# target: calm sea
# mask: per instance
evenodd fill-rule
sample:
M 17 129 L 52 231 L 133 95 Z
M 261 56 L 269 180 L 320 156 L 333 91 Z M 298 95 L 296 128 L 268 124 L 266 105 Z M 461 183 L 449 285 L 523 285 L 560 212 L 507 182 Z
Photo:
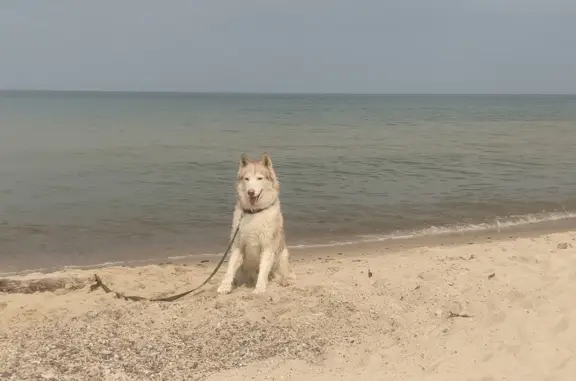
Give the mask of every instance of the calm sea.
M 281 194 L 289 245 L 298 246 L 440 234 L 453 231 L 479 230 L 576 216 L 576 96 L 441 96 L 265 95 L 18 92 L 0 92 L 0 272 L 154 258 L 220 252 L 226 247 L 235 197 L 233 188 L 239 155 L 244 152 L 255 158 L 264 150 L 270 153 L 282 183 Z

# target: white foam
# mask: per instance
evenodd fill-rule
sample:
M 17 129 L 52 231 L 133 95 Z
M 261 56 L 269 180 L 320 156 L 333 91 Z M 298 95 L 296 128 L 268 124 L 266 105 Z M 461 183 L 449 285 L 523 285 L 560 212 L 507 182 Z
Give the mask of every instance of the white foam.
M 398 231 L 390 234 L 378 235 L 366 235 L 362 236 L 357 240 L 341 241 L 318 244 L 307 244 L 290 246 L 293 248 L 299 248 L 332 247 L 349 245 L 363 243 L 378 242 L 392 240 L 408 239 L 441 235 L 454 234 L 462 234 L 470 232 L 495 231 L 499 232 L 503 229 L 539 223 L 555 221 L 576 218 L 576 212 L 547 212 L 516 216 L 512 216 L 505 218 L 496 218 L 489 222 L 476 224 L 461 224 L 441 226 L 431 226 L 427 228 L 410 231 Z
M 101 263 L 85 265 L 68 265 L 49 268 L 41 268 L 24 270 L 12 272 L 8 272 L 0 273 L 0 277 L 23 275 L 34 273 L 43 273 L 56 271 L 71 270 L 93 269 L 118 266 L 132 266 L 140 264 L 150 264 L 181 260 L 185 260 L 191 258 L 203 256 L 218 256 L 224 253 L 202 253 L 200 254 L 194 254 L 166 257 L 154 257 L 136 260 L 116 261 L 110 261 Z

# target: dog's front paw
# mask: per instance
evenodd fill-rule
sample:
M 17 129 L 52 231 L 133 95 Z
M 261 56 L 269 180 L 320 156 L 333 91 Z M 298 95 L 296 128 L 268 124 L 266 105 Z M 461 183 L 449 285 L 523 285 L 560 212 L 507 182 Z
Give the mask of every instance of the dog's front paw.
M 266 292 L 266 287 L 260 286 L 256 286 L 254 290 L 253 289 L 253 294 L 262 294 Z
M 223 282 L 216 291 L 220 294 L 229 294 L 232 290 L 232 284 L 227 282 Z

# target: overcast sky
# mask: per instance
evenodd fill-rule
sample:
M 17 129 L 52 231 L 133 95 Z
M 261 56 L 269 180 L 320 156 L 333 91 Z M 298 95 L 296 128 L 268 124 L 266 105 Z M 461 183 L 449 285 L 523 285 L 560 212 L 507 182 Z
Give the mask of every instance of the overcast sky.
M 323 92 L 379 93 L 576 93 L 576 1 L 572 0 L 285 0 L 107 0 L 89 1 L 67 0 L 8 0 L 0 2 L 0 88 L 35 89 L 81 89 L 151 91 Z

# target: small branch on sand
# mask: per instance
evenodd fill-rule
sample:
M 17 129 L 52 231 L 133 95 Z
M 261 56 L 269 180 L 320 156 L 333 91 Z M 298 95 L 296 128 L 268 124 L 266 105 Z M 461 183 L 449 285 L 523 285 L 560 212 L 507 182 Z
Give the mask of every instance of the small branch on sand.
M 456 313 L 449 311 L 448 316 L 448 318 L 454 318 L 458 317 L 465 318 L 471 318 L 474 316 L 465 313 L 461 314 L 460 313 Z

